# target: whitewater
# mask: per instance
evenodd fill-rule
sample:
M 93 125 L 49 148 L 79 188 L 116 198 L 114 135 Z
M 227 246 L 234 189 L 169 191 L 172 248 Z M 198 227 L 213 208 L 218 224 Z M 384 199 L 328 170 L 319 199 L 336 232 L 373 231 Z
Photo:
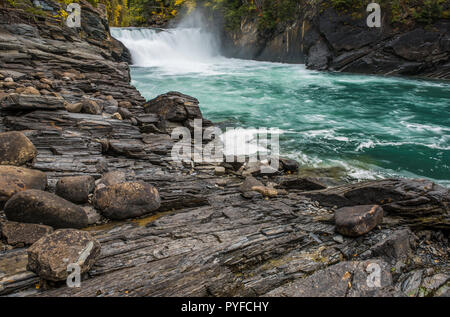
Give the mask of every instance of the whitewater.
M 305 171 L 320 167 L 326 173 L 347 175 L 357 179 L 371 179 L 393 177 L 427 178 L 449 187 L 450 183 L 450 82 L 388 77 L 329 73 L 306 70 L 304 65 L 283 64 L 227 58 L 222 56 L 215 36 L 201 28 L 154 29 L 132 28 L 112 28 L 112 35 L 123 43 L 131 51 L 133 62 L 131 69 L 132 81 L 145 98 L 150 99 L 169 91 L 178 91 L 198 98 L 203 115 L 223 130 L 229 127 L 247 128 L 254 132 L 259 128 L 275 129 L 279 133 L 281 154 L 300 161 Z

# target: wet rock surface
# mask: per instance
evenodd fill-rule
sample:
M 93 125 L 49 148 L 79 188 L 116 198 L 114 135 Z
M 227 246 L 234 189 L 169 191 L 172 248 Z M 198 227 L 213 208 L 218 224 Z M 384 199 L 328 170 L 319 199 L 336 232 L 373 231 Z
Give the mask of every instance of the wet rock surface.
M 71 264 L 79 265 L 81 275 L 87 272 L 99 256 L 101 247 L 99 242 L 88 233 L 72 229 L 60 229 L 40 239 L 28 249 L 28 264 L 27 268 L 31 271 L 36 273 L 43 279 L 53 281 L 63 281 L 67 279 L 68 275 L 68 266 Z
M 306 191 L 311 190 L 316 190 L 323 189 L 327 188 L 327 186 L 323 184 L 323 183 L 316 179 L 306 177 L 290 176 L 284 176 L 286 177 L 282 177 L 278 180 L 279 182 L 279 186 L 282 188 L 287 189 L 302 190 Z

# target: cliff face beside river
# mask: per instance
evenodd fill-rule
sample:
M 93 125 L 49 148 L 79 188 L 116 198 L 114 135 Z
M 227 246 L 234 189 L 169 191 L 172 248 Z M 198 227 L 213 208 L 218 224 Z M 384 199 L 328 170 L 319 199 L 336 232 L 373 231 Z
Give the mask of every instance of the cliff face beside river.
M 237 30 L 224 32 L 224 48 L 228 55 L 246 58 L 279 62 L 304 63 L 310 69 L 348 72 L 352 73 L 415 76 L 440 79 L 450 79 L 450 19 L 437 19 L 430 23 L 418 22 L 409 17 L 407 24 L 392 23 L 393 18 L 391 10 L 382 10 L 382 24 L 380 28 L 369 28 L 366 23 L 367 12 L 365 6 L 355 9 L 337 9 L 325 1 L 311 3 L 299 2 L 299 15 L 291 22 L 280 22 L 274 30 L 268 33 L 259 30 L 257 18 L 246 18 L 241 21 L 241 26 Z M 401 17 L 408 19 L 406 8 Z M 445 4 L 443 10 L 448 10 L 449 3 Z
M 3 7 L 0 12 L 0 295 L 23 296 L 448 296 L 450 281 L 449 262 L 450 191 L 427 180 L 390 179 L 352 184 L 345 180 L 338 180 L 325 176 L 312 178 L 302 174 L 296 161 L 280 158 L 280 168 L 270 175 L 260 175 L 260 163 L 201 163 L 178 165 L 169 156 L 175 141 L 171 139 L 170 132 L 177 127 L 192 129 L 193 120 L 202 118 L 198 99 L 175 92 L 167 93 L 147 102 L 130 83 L 127 49 L 111 38 L 102 12 L 82 1 L 82 29 L 69 29 L 49 15 L 38 15 L 23 9 Z M 67 258 L 80 264 L 83 272 L 81 287 L 66 286 Z M 374 287 L 366 283 L 374 264 L 380 269 L 380 283 Z

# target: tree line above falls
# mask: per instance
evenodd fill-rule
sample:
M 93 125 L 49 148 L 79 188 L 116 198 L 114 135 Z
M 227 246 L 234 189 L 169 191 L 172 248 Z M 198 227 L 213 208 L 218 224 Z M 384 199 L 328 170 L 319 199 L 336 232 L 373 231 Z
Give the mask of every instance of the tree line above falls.
M 105 6 L 110 25 L 118 27 L 139 26 L 163 26 L 181 13 L 188 13 L 201 6 L 213 17 L 219 15 L 224 18 L 225 27 L 230 30 L 234 30 L 240 27 L 242 20 L 250 18 L 257 20 L 259 31 L 271 33 L 284 24 L 290 23 L 297 18 L 300 12 L 312 7 L 319 7 L 323 9 L 331 5 L 343 13 L 352 12 L 356 18 L 360 18 L 370 0 L 331 0 L 327 1 L 305 0 L 87 0 L 95 6 L 100 5 Z M 423 23 L 430 24 L 441 18 L 450 19 L 450 2 L 446 0 L 377 0 L 383 10 L 389 13 L 392 24 L 405 25 L 416 23 Z M 66 4 L 79 0 L 56 0 Z M 11 3 L 30 0 L 6 0 Z

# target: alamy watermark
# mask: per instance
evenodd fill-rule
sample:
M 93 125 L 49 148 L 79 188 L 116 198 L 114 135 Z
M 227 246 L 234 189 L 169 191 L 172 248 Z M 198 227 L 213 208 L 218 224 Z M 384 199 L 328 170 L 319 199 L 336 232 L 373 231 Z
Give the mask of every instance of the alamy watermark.
M 367 278 L 366 281 L 368 287 L 373 288 L 380 288 L 381 286 L 381 268 L 379 264 L 375 263 L 371 263 L 367 266 L 366 271 L 368 273 L 370 273 Z
M 66 25 L 71 28 L 77 28 L 81 27 L 81 6 L 77 3 L 71 3 L 67 6 L 66 11 L 70 13 L 67 18 L 66 21 Z
M 194 138 L 192 140 L 191 129 L 184 127 L 178 127 L 173 130 L 171 135 L 172 139 L 177 140 L 172 149 L 171 154 L 171 159 L 177 163 L 200 163 L 221 163 L 225 162 L 230 163 L 238 162 L 251 164 L 252 163 L 262 162 L 260 169 L 261 173 L 273 173 L 279 169 L 279 131 L 275 129 L 260 128 L 256 129 L 228 128 L 224 134 L 220 128 L 215 126 L 203 127 L 203 120 L 199 119 L 195 119 L 193 129 Z
M 66 283 L 69 288 L 74 288 L 74 287 L 78 288 L 81 287 L 81 268 L 79 264 L 75 263 L 72 263 L 67 266 L 67 271 L 69 274 L 66 280 Z
M 77 28 L 81 27 L 81 8 L 80 4 L 76 3 L 69 3 L 66 8 L 66 12 L 69 13 L 65 21 L 67 26 L 71 28 Z M 375 28 L 373 27 L 381 28 L 381 7 L 377 2 L 373 2 L 367 5 L 366 11 L 370 13 L 367 17 L 366 21 L 369 28 Z M 35 4 L 40 2 L 36 1 Z
M 373 28 L 375 27 L 380 28 L 381 26 L 381 6 L 377 3 L 373 2 L 368 5 L 366 11 L 371 13 L 368 16 L 366 21 L 369 28 Z

